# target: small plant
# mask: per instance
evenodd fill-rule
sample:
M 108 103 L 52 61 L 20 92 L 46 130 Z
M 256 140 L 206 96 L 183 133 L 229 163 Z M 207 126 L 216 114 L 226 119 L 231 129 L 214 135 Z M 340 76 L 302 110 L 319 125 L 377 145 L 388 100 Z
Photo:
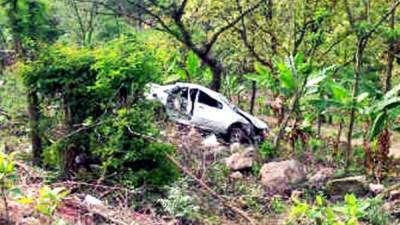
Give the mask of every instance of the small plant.
M 189 220 L 189 221 L 193 219 L 194 215 L 199 209 L 199 207 L 195 205 L 193 197 L 185 193 L 188 188 L 188 184 L 185 180 L 181 182 L 179 182 L 174 186 L 170 187 L 168 193 L 167 197 L 163 199 L 159 199 L 158 201 L 161 205 L 164 211 L 174 217 Z
M 276 157 L 278 153 L 272 144 L 272 143 L 267 140 L 266 139 L 261 145 L 259 149 L 260 155 L 263 160 L 265 160 Z
M 8 193 L 12 190 L 13 186 L 13 183 L 15 179 L 14 160 L 14 154 L 7 155 L 2 153 L 0 153 L 0 194 L 2 198 L 4 206 L 4 215 L 7 220 L 9 219 L 9 213 L 7 197 Z
M 271 202 L 271 208 L 274 213 L 279 214 L 284 212 L 285 210 L 285 206 L 281 199 L 278 197 L 276 197 L 274 196 Z
M 367 221 L 373 224 L 385 224 L 389 220 L 387 215 L 377 216 L 376 212 L 379 212 L 380 205 L 376 203 L 376 199 L 358 200 L 354 194 L 347 194 L 344 199 L 344 203 L 340 204 L 332 205 L 321 196 L 317 196 L 314 204 L 310 204 L 293 199 L 295 206 L 292 208 L 288 224 L 315 225 L 323 224 L 326 225 L 359 225 L 361 221 Z
M 60 205 L 62 201 L 62 200 L 70 193 L 64 189 L 66 188 L 56 188 L 52 189 L 47 186 L 41 187 L 38 191 L 39 196 L 37 198 L 33 197 L 23 197 L 18 201 L 22 204 L 27 204 L 32 205 L 34 209 L 37 214 L 45 216 L 50 221 L 49 224 L 52 224 L 53 220 L 53 217 L 56 210 Z

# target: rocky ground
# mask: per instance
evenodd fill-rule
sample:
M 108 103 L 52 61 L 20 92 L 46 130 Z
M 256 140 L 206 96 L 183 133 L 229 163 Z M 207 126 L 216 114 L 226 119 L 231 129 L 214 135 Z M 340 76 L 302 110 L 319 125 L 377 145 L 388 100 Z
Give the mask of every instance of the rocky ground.
M 346 193 L 350 192 L 356 194 L 359 198 L 372 197 L 380 195 L 385 198 L 384 208 L 396 218 L 400 213 L 400 187 L 395 185 L 399 180 L 397 176 L 392 177 L 389 182 L 381 184 L 372 181 L 363 175 L 343 174 L 338 174 L 339 168 L 333 163 L 329 163 L 315 159 L 313 155 L 305 154 L 299 157 L 290 153 L 286 158 L 283 154 L 278 158 L 262 161 L 255 146 L 224 143 L 212 134 L 200 132 L 193 128 L 166 124 L 162 133 L 163 141 L 173 144 L 177 149 L 176 159 L 183 172 L 183 177 L 191 180 L 187 192 L 195 198 L 200 208 L 200 215 L 195 224 L 249 224 L 250 220 L 259 224 L 284 224 L 288 217 L 293 198 L 304 199 L 312 199 L 318 193 L 322 193 L 333 201 L 341 200 Z M 159 211 L 157 206 L 142 200 L 140 207 L 133 207 L 128 200 L 139 199 L 145 194 L 144 190 L 117 186 L 104 185 L 100 180 L 84 182 L 73 181 L 52 183 L 52 174 L 31 167 L 22 160 L 17 160 L 17 167 L 19 178 L 16 185 L 25 195 L 38 196 L 37 190 L 48 183 L 51 188 L 62 187 L 71 193 L 63 200 L 52 218 L 60 218 L 72 224 L 88 225 L 93 224 L 186 224 L 180 220 Z M 49 218 L 38 215 L 32 207 L 18 203 L 17 198 L 9 198 L 10 219 L 18 224 L 50 224 Z M 211 220 L 214 213 L 218 218 L 216 223 Z

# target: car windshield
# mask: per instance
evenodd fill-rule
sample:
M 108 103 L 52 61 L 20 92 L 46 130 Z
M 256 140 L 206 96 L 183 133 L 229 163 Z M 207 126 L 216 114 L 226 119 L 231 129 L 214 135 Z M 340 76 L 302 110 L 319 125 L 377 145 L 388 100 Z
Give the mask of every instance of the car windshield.
M 219 95 L 219 99 L 232 109 L 235 111 L 237 110 L 237 108 L 234 104 L 230 103 L 228 99 L 224 96 L 223 95 Z

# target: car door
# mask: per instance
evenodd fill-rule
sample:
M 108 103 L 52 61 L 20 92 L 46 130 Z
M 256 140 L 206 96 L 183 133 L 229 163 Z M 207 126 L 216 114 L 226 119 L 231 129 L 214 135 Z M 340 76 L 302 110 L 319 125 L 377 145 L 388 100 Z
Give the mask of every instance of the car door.
M 189 92 L 187 87 L 177 87 L 172 90 L 171 90 L 167 99 L 167 112 L 171 119 L 180 123 L 188 124 L 191 119 L 191 117 L 189 114 L 188 110 L 190 106 L 189 99 Z
M 211 130 L 218 132 L 222 132 L 224 128 L 224 122 L 223 104 L 209 95 L 202 91 L 198 90 L 196 101 L 194 105 L 192 120 L 192 123 L 197 126 L 204 129 Z

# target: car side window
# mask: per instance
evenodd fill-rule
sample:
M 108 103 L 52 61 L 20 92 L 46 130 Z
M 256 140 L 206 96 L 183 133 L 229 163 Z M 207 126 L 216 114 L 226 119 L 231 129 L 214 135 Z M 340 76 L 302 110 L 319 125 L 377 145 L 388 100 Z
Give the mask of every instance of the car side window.
M 216 108 L 221 109 L 223 108 L 222 104 L 213 98 L 209 96 L 209 95 L 201 91 L 199 91 L 199 93 L 198 102 L 209 106 L 212 107 Z

